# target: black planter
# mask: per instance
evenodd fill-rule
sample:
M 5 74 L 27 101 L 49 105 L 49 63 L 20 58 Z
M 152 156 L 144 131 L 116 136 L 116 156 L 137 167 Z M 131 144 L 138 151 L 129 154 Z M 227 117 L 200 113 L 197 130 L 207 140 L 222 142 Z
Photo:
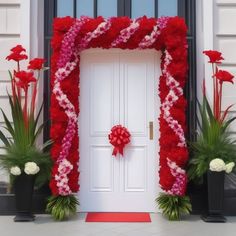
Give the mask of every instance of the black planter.
M 207 185 L 208 207 L 208 211 L 206 215 L 202 216 L 202 219 L 206 222 L 226 222 L 226 220 L 224 216 L 223 217 L 223 213 L 224 205 L 223 207 L 224 199 L 224 185 L 225 171 L 218 172 L 212 171 L 209 170 L 207 174 Z
M 35 180 L 35 175 L 27 175 L 23 172 L 22 174 L 16 177 L 14 181 L 15 202 L 16 204 L 16 215 L 14 219 L 15 222 L 34 221 L 35 217 L 32 213 L 32 202 L 33 192 Z

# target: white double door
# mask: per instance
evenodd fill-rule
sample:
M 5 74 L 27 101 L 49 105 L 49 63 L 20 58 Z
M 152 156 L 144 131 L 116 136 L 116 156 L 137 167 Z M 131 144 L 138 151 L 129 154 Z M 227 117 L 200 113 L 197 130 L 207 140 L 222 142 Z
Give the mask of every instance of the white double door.
M 159 76 L 159 57 L 154 50 L 137 51 L 121 50 L 116 49 L 108 50 L 95 49 L 84 51 L 81 56 L 80 93 L 79 143 L 80 151 L 80 190 L 79 194 L 80 206 L 80 211 L 91 212 L 95 211 L 102 212 L 151 212 L 155 211 L 155 200 L 158 190 L 158 118 L 158 112 L 159 108 L 157 90 L 157 79 Z M 131 132 L 131 142 L 124 148 L 124 155 L 111 156 L 113 148 L 109 142 L 108 137 L 111 128 L 118 123 L 124 126 Z M 149 123 L 153 121 L 153 140 L 151 136 L 152 128 Z

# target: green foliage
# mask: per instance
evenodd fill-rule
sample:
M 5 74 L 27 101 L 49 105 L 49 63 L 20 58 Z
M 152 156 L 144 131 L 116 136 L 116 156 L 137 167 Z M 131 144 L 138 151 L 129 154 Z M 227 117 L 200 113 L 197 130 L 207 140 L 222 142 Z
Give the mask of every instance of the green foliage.
M 14 102 L 10 96 L 8 96 L 9 98 L 9 103 L 10 103 L 13 122 L 13 124 L 11 123 L 2 109 L 1 110 L 4 120 L 5 124 L 4 128 L 8 131 L 11 137 L 9 140 L 9 145 L 13 143 L 19 148 L 23 150 L 25 150 L 30 146 L 35 145 L 35 142 L 37 138 L 41 132 L 43 127 L 43 124 L 38 127 L 38 122 L 42 109 L 42 104 L 35 120 L 33 114 L 30 114 L 27 123 L 27 125 L 24 119 L 24 116 L 22 108 L 20 102 L 16 96 Z M 2 138 L 3 133 L 1 133 L 1 137 L 0 138 Z
M 171 195 L 163 193 L 162 193 L 156 198 L 156 202 L 161 210 L 162 210 L 163 215 L 169 219 L 171 221 L 180 220 L 181 216 L 181 215 L 185 215 L 190 213 L 192 209 L 189 197 L 187 196 L 181 196 Z
M 62 221 L 67 219 L 72 216 L 76 214 L 77 206 L 78 204 L 79 206 L 79 202 L 74 195 L 70 195 L 66 196 L 52 196 L 48 199 L 48 203 L 46 208 L 46 212 L 51 214 L 54 219 L 58 221 Z
M 205 96 L 202 104 L 198 103 L 199 112 L 201 117 L 201 122 L 198 122 L 200 129 L 200 133 L 196 142 L 190 144 L 192 156 L 189 162 L 188 171 L 188 175 L 189 179 L 194 181 L 198 183 L 202 183 L 202 178 L 204 174 L 209 168 L 209 164 L 212 159 L 218 158 L 222 159 L 226 163 L 233 161 L 234 163 L 236 160 L 236 149 L 235 140 L 231 138 L 231 134 L 228 130 L 229 125 L 236 119 L 236 117 L 229 119 L 222 123 L 216 120 Z
M 11 167 L 15 166 L 19 166 L 21 170 L 24 170 L 24 166 L 26 162 L 34 162 L 40 167 L 40 171 L 37 175 L 36 182 L 36 186 L 39 187 L 49 180 L 50 176 L 51 163 L 51 159 L 48 153 L 44 153 L 44 149 L 46 149 L 51 143 L 50 141 L 44 144 L 42 148 L 40 149 L 36 147 L 36 140 L 42 130 L 43 125 L 38 127 L 38 122 L 40 114 L 42 110 L 42 105 L 35 119 L 33 114 L 29 115 L 27 123 L 26 123 L 23 112 L 20 102 L 17 97 L 13 100 L 9 94 L 9 102 L 11 107 L 12 119 L 12 124 L 2 109 L 1 110 L 4 119 L 5 125 L 3 128 L 7 130 L 8 134 L 7 136 L 0 130 L 0 138 L 5 145 L 5 154 L 0 154 L 0 165 L 4 168 L 9 171 Z

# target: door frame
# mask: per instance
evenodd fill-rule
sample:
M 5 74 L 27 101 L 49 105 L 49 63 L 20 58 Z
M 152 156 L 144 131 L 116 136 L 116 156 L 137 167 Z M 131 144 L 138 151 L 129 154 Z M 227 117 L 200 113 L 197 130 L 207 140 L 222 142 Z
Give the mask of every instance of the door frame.
M 153 63 L 154 71 L 154 77 L 152 82 L 150 83 L 153 83 L 153 96 L 154 102 L 153 106 L 154 114 L 154 121 L 153 119 L 154 125 L 154 139 L 152 140 L 153 144 L 153 150 L 154 154 L 155 164 L 154 176 L 151 176 L 155 179 L 153 181 L 155 182 L 153 191 L 155 195 L 153 199 L 153 203 L 155 204 L 155 199 L 157 195 L 161 192 L 161 189 L 158 183 L 159 181 L 159 176 L 155 173 L 158 173 L 159 169 L 159 161 L 158 154 L 160 150 L 159 142 L 158 141 L 160 136 L 158 131 L 159 129 L 159 123 L 156 121 L 159 119 L 160 115 L 160 98 L 159 98 L 157 89 L 156 89 L 159 85 L 159 80 L 155 79 L 161 75 L 160 65 L 161 57 L 161 52 L 153 49 L 147 49 L 140 52 L 143 54 L 147 54 L 148 56 L 150 55 L 154 57 Z M 87 54 L 85 57 L 90 54 L 99 53 L 102 55 L 103 52 L 108 54 L 105 55 L 114 54 L 130 53 L 140 51 L 136 49 L 132 50 L 112 49 L 104 49 L 95 48 L 91 49 L 87 49 L 82 52 L 82 54 Z M 158 209 L 153 206 L 154 207 L 152 211 L 151 212 L 158 212 Z M 120 157 L 122 163 L 123 165 L 124 158 Z M 82 70 L 82 63 L 80 63 L 81 72 Z M 82 157 L 80 153 L 80 163 Z M 78 122 L 80 125 L 80 118 L 79 118 Z M 79 194 L 81 194 L 81 190 L 80 188 Z M 81 61 L 83 56 L 84 55 L 81 55 Z M 82 81 L 80 81 L 80 84 L 82 84 Z M 146 210 L 142 210 L 143 213 Z M 118 158 L 116 157 L 110 157 L 113 158 Z M 81 116 L 81 114 L 80 113 L 79 117 Z M 149 209 L 147 212 L 150 212 Z M 83 86 L 81 86 L 82 90 Z M 81 184 L 81 180 L 80 178 L 80 182 Z M 80 100 L 81 102 L 81 97 Z

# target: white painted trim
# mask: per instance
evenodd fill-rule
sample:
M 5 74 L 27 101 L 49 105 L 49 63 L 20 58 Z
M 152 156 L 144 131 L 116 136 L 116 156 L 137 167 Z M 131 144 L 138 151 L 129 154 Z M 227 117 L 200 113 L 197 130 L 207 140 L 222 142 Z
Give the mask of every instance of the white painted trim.
M 22 46 L 23 44 L 27 51 L 28 52 L 30 52 L 30 9 L 31 1 L 29 0 L 21 0 L 20 3 L 21 24 L 20 25 L 21 28 L 20 33 L 20 39 Z
M 214 16 L 214 0 L 202 0 L 203 24 L 202 23 L 203 29 L 203 50 L 214 50 L 214 20 L 213 22 Z M 207 57 L 204 56 L 204 76 L 206 80 L 206 85 L 208 97 L 211 103 L 213 93 L 211 76 L 212 76 L 212 69 L 207 62 L 208 62 Z
M 35 57 L 44 57 L 44 1 L 40 0 L 33 0 L 35 1 L 31 1 L 30 10 L 30 51 L 29 55 L 31 59 Z M 44 84 L 43 83 L 44 79 L 42 74 L 39 82 L 37 102 L 37 106 L 36 107 L 38 110 L 41 105 L 43 97 L 43 88 Z M 41 135 L 38 140 L 38 145 L 42 144 L 43 140 L 43 135 Z M 43 110 L 40 118 L 39 123 L 40 124 L 44 123 L 43 122 Z
M 203 9 L 202 0 L 196 2 L 196 72 L 197 84 L 196 82 L 197 90 L 197 97 L 200 101 L 202 96 L 202 91 L 201 87 L 204 76 L 204 59 L 202 53 L 203 49 L 203 41 L 204 37 L 203 30 Z
M 30 23 L 31 21 L 30 28 L 30 56 L 31 58 L 36 57 L 43 57 L 44 55 L 44 1 L 40 0 L 33 0 L 35 1 L 31 1 L 30 12 Z

